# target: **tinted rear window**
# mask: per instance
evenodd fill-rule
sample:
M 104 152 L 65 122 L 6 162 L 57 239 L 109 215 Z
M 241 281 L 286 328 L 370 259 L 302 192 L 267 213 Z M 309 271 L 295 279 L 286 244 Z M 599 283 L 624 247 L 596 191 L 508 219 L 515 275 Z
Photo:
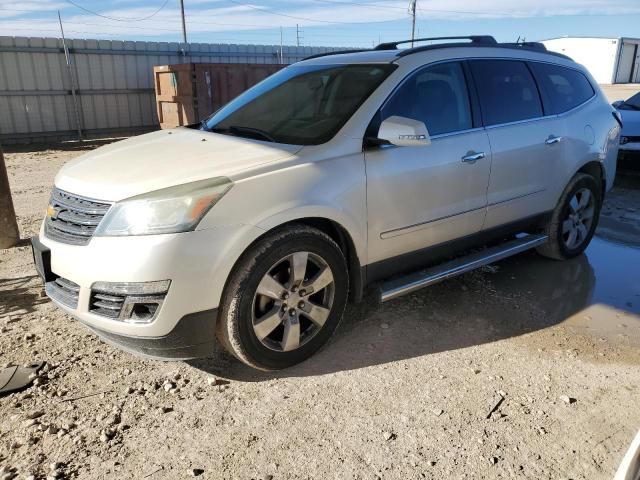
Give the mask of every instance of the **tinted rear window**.
M 540 117 L 543 115 L 542 105 L 535 82 L 529 70 L 524 62 L 507 60 L 477 60 L 470 62 L 473 75 L 476 83 L 481 106 L 483 121 L 486 126 L 506 123 Z
M 546 114 L 557 114 L 565 112 L 578 106 L 594 96 L 595 93 L 590 83 L 584 75 L 578 71 L 560 66 L 556 65 L 533 62 L 530 65 L 539 84 L 542 90 Z

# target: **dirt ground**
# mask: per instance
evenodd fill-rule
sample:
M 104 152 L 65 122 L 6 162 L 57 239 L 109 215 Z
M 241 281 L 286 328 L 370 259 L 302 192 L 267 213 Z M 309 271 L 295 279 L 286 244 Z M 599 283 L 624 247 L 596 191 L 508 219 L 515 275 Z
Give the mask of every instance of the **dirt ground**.
M 213 479 L 425 479 L 461 478 L 610 479 L 640 424 L 640 184 L 624 178 L 607 199 L 598 233 L 586 254 L 569 262 L 555 262 L 527 253 L 381 306 L 369 301 L 348 308 L 345 319 L 331 343 L 308 362 L 276 374 L 253 371 L 219 351 L 209 359 L 184 363 L 164 363 L 140 359 L 104 344 L 73 319 L 57 310 L 41 293 L 28 246 L 0 252 L 0 365 L 46 360 L 47 367 L 33 388 L 0 398 L 0 478 L 159 479 L 200 478 Z M 61 150 L 17 151 L 6 156 L 22 237 L 28 237 L 37 232 L 57 170 L 70 159 L 82 153 L 82 148 L 72 147 Z

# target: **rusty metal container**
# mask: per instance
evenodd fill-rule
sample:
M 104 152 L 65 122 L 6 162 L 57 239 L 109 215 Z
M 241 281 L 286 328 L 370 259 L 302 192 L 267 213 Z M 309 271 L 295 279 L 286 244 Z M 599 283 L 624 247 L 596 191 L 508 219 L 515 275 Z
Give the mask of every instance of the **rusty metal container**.
M 275 64 L 221 64 L 189 63 L 185 64 L 158 66 L 154 67 L 154 78 L 157 112 L 161 128 L 169 128 L 196 123 L 204 119 L 244 91 L 287 65 Z

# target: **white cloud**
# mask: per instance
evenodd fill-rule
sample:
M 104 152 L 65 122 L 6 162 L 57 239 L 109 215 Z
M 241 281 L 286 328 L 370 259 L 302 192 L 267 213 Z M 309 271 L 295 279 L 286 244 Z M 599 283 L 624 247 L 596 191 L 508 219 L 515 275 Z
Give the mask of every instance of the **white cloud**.
M 275 43 L 279 42 L 279 26 L 291 29 L 298 24 L 304 27 L 320 26 L 340 28 L 341 43 L 348 39 L 350 27 L 342 22 L 371 23 L 372 36 L 377 36 L 377 30 L 385 25 L 373 23 L 404 20 L 408 19 L 407 6 L 409 0 L 276 0 L 238 0 L 248 6 L 239 5 L 223 0 L 186 0 L 188 34 L 206 34 L 211 41 L 224 41 L 241 42 L 245 31 L 245 39 L 252 31 L 274 29 L 270 32 L 262 31 L 251 33 L 252 42 Z M 41 36 L 58 36 L 59 27 L 54 11 L 62 8 L 63 21 L 68 35 L 83 38 L 144 38 L 150 36 L 165 36 L 174 41 L 179 38 L 180 28 L 179 14 L 176 2 L 171 0 L 163 10 L 152 19 L 142 22 L 116 22 L 88 14 L 55 0 L 26 0 L 21 2 L 0 0 L 0 35 Z M 429 21 L 441 19 L 456 20 L 499 18 L 518 18 L 575 15 L 613 15 L 640 14 L 640 0 L 517 0 L 418 0 L 418 19 Z M 158 7 L 158 2 L 136 2 L 136 7 L 128 7 L 123 0 L 112 0 L 107 3 L 113 8 L 97 10 L 102 14 L 117 18 L 139 18 L 153 13 Z M 13 10 L 36 10 L 43 15 L 35 15 Z M 290 16 L 283 16 L 258 10 L 270 10 Z M 352 31 L 351 38 L 363 37 Z M 375 6 L 357 5 L 375 2 Z M 345 5 L 333 3 L 343 1 Z

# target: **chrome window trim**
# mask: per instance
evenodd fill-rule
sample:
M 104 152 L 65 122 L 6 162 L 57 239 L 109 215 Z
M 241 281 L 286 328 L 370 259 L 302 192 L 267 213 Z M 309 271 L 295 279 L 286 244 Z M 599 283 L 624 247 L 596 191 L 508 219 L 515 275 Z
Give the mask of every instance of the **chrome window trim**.
M 557 116 L 555 115 L 551 116 L 544 116 L 521 120 L 510 122 L 492 125 L 483 128 L 488 131 L 498 128 L 513 126 L 531 123 L 555 118 Z
M 557 119 L 568 115 L 592 102 L 598 97 L 595 93 L 594 95 L 587 100 L 581 104 L 565 112 L 558 114 L 552 114 L 539 117 L 511 122 L 487 126 L 483 127 L 487 130 L 490 130 L 496 128 L 521 124 L 548 119 Z
M 424 64 L 410 71 L 405 76 L 392 91 L 376 111 L 377 112 L 381 110 L 385 107 L 392 97 L 413 74 L 425 68 L 440 64 L 447 63 L 480 60 L 492 60 L 517 61 L 535 63 L 540 63 L 552 65 L 573 70 L 583 75 L 587 80 L 591 86 L 594 93 L 589 99 L 568 111 L 557 114 L 551 114 L 538 117 L 505 123 L 486 126 L 482 120 L 482 126 L 470 129 L 431 136 L 431 139 L 435 139 L 452 134 L 464 133 L 475 130 L 484 129 L 489 129 L 537 121 L 544 119 L 561 117 L 569 114 L 589 103 L 598 97 L 597 89 L 579 66 L 574 67 L 555 62 L 521 57 L 502 57 L 480 56 L 472 56 L 468 57 L 461 57 L 439 60 Z M 537 81 L 532 71 L 531 74 L 537 86 Z M 539 93 L 541 104 L 544 103 Z M 467 82 L 467 90 L 469 86 Z M 470 96 L 472 92 L 468 92 Z
M 575 111 L 585 106 L 593 101 L 598 97 L 597 93 L 593 93 L 595 94 L 584 102 L 576 106 L 571 109 L 561 113 L 555 115 L 557 118 L 562 117 L 574 112 Z
M 474 128 L 463 130 L 459 130 L 447 133 L 440 134 L 432 136 L 430 136 L 431 141 L 454 136 L 456 136 L 481 131 L 486 129 L 483 127 L 474 127 Z
M 480 132 L 486 130 L 485 127 L 476 127 L 470 129 L 462 130 L 431 136 L 429 137 L 431 141 L 434 141 L 446 138 L 477 132 Z M 406 147 L 398 147 L 397 145 L 389 144 L 378 145 L 377 149 L 402 148 L 408 148 Z M 423 146 L 428 148 L 428 145 Z M 417 148 L 415 147 L 407 147 L 410 148 Z

